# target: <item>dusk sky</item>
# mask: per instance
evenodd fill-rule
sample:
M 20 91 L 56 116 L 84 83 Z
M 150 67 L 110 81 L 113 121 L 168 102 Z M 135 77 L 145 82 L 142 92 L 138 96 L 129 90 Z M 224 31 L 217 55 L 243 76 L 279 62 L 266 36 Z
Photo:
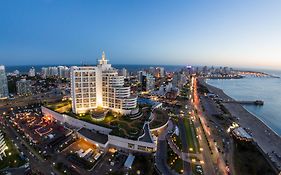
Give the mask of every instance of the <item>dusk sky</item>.
M 0 64 L 9 65 L 23 65 L 62 64 L 78 64 L 82 62 L 92 64 L 99 58 L 104 50 L 112 64 L 172 64 L 213 65 L 253 67 L 263 67 L 281 69 L 281 1 L 277 0 L 173 0 L 101 0 L 97 1 L 89 0 L 1 0 L 0 4 Z

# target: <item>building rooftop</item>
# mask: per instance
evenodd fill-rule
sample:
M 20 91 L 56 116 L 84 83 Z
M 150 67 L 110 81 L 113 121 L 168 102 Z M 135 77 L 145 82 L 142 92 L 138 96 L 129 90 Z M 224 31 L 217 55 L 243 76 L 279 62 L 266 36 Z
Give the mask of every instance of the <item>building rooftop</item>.
M 153 140 L 151 136 L 148 123 L 146 123 L 143 128 L 144 132 L 144 134 L 137 140 L 150 143 L 153 143 Z
M 87 129 L 85 128 L 83 128 L 78 131 L 79 133 L 87 138 L 88 138 L 94 141 L 102 144 L 106 144 L 108 141 L 108 136 L 104 134 L 102 134 L 96 131 Z
M 125 167 L 127 168 L 131 168 L 134 160 L 135 158 L 136 157 L 131 154 L 130 153 L 126 160 L 124 164 Z
M 233 134 L 237 137 L 248 140 L 252 140 L 252 136 L 251 136 L 241 127 L 239 127 L 233 130 Z

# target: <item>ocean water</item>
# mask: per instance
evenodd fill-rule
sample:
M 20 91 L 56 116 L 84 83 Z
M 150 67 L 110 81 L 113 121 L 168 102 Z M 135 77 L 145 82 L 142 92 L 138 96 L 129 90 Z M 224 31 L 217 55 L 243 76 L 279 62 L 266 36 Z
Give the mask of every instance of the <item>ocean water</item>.
M 281 78 L 261 78 L 247 77 L 242 79 L 220 80 L 207 80 L 207 84 L 208 83 L 223 90 L 228 95 L 237 100 L 264 100 L 264 106 L 245 105 L 244 107 L 250 112 L 256 116 L 280 136 L 281 136 Z M 281 72 L 267 72 L 276 75 L 281 76 Z

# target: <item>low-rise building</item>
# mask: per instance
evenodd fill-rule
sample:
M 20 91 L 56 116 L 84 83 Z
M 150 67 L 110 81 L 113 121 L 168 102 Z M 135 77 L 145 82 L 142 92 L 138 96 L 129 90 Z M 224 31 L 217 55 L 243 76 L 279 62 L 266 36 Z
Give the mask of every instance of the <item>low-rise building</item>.
M 252 141 L 253 139 L 253 137 L 248 133 L 247 132 L 244 128 L 240 127 L 233 129 L 232 133 L 237 139 L 245 141 Z
M 66 115 L 64 114 L 60 114 L 42 106 L 42 111 L 45 115 L 52 116 L 56 120 L 62 123 L 67 124 L 71 126 L 77 128 L 81 128 L 77 132 L 78 136 L 83 139 L 97 146 L 102 150 L 106 151 L 108 148 L 113 147 L 126 151 L 131 152 L 131 151 L 151 153 L 156 151 L 157 147 L 157 144 L 152 137 L 148 124 L 145 124 L 143 129 L 144 131 L 143 135 L 139 136 L 138 140 L 135 140 L 114 135 L 111 133 L 112 129 L 97 125 L 86 122 Z
M 16 82 L 17 94 L 21 96 L 27 96 L 32 94 L 32 82 L 31 80 L 21 79 L 21 80 Z

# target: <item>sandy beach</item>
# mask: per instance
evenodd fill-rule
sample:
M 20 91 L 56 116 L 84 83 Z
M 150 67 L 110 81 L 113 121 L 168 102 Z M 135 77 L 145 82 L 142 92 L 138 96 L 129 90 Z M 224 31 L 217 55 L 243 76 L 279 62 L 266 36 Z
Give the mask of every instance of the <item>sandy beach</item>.
M 275 167 L 277 168 L 280 173 L 281 171 L 281 137 L 278 135 L 273 131 L 265 124 L 254 115 L 249 112 L 241 105 L 237 103 L 223 103 L 223 104 L 230 113 L 232 116 L 236 118 L 240 126 L 250 131 L 252 136 L 254 140 L 258 146 L 267 157 L 267 159 L 270 159 L 274 166 Z M 223 92 L 224 91 L 220 89 L 208 84 L 202 79 L 198 81 L 206 87 L 207 87 L 210 92 L 215 94 L 219 96 L 223 101 L 232 100 L 234 100 Z

